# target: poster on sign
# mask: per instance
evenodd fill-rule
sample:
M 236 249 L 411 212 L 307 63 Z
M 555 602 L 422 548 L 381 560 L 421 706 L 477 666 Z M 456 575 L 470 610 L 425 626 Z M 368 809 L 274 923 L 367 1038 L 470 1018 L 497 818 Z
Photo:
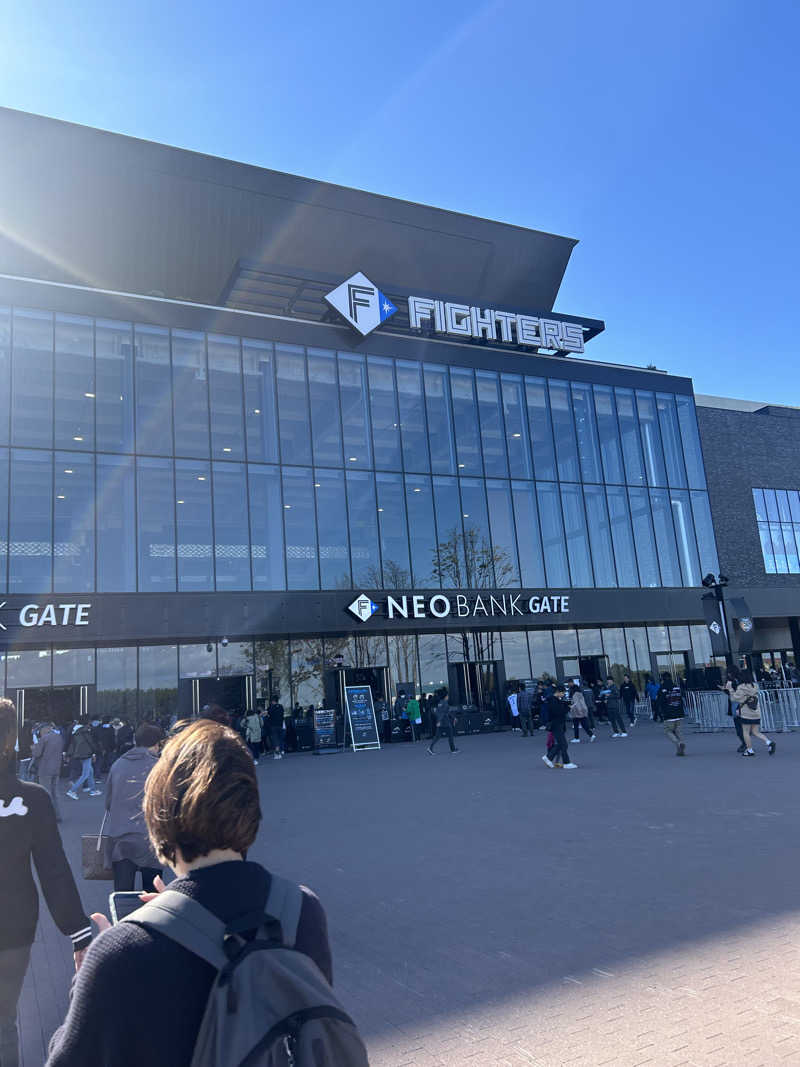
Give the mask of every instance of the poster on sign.
M 314 751 L 319 752 L 337 752 L 335 720 L 335 711 L 326 709 L 314 709 Z
M 371 686 L 345 686 L 345 700 L 352 745 L 354 751 L 361 749 L 380 748 L 380 744 L 372 694 Z

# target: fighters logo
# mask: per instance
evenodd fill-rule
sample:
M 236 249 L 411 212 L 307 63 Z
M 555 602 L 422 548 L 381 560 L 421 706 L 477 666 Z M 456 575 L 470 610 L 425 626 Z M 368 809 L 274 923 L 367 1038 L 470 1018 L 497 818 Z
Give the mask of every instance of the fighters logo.
M 359 272 L 326 295 L 325 300 L 347 320 L 349 324 L 365 336 L 396 312 L 397 308 L 363 273 Z
M 379 610 L 379 606 L 374 602 L 365 594 L 361 594 L 348 606 L 348 610 L 361 622 L 365 622 L 370 618 Z

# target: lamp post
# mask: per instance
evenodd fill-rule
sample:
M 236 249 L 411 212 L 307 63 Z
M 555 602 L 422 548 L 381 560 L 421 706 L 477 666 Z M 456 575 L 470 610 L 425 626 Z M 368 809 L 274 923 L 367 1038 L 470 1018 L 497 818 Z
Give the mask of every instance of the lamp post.
M 719 617 L 726 647 L 725 657 L 727 668 L 732 669 L 734 665 L 734 659 L 729 629 L 725 610 L 724 589 L 729 583 L 729 579 L 721 574 L 717 576 L 709 572 L 702 580 L 702 585 L 713 592 L 704 596 L 712 595 L 719 606 Z

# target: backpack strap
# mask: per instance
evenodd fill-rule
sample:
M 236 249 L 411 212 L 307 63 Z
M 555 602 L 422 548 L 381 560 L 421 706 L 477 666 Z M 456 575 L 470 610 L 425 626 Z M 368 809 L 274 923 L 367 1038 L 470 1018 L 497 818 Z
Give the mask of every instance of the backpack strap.
M 227 963 L 228 959 L 223 947 L 226 925 L 199 903 L 180 892 L 166 890 L 153 900 L 145 904 L 123 920 L 157 931 L 206 961 L 219 972 Z
M 270 889 L 265 908 L 267 916 L 276 919 L 280 922 L 284 945 L 288 947 L 294 947 L 296 940 L 297 933 L 303 901 L 302 891 L 298 885 L 276 875 L 272 875 Z

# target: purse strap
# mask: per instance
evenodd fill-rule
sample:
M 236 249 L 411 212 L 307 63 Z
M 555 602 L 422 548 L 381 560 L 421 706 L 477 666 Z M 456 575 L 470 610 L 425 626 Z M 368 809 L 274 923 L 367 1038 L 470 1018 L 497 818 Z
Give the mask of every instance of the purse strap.
M 97 840 L 96 850 L 99 854 L 102 846 L 103 832 L 108 816 L 108 811 L 106 810 L 104 814 L 100 829 Z

